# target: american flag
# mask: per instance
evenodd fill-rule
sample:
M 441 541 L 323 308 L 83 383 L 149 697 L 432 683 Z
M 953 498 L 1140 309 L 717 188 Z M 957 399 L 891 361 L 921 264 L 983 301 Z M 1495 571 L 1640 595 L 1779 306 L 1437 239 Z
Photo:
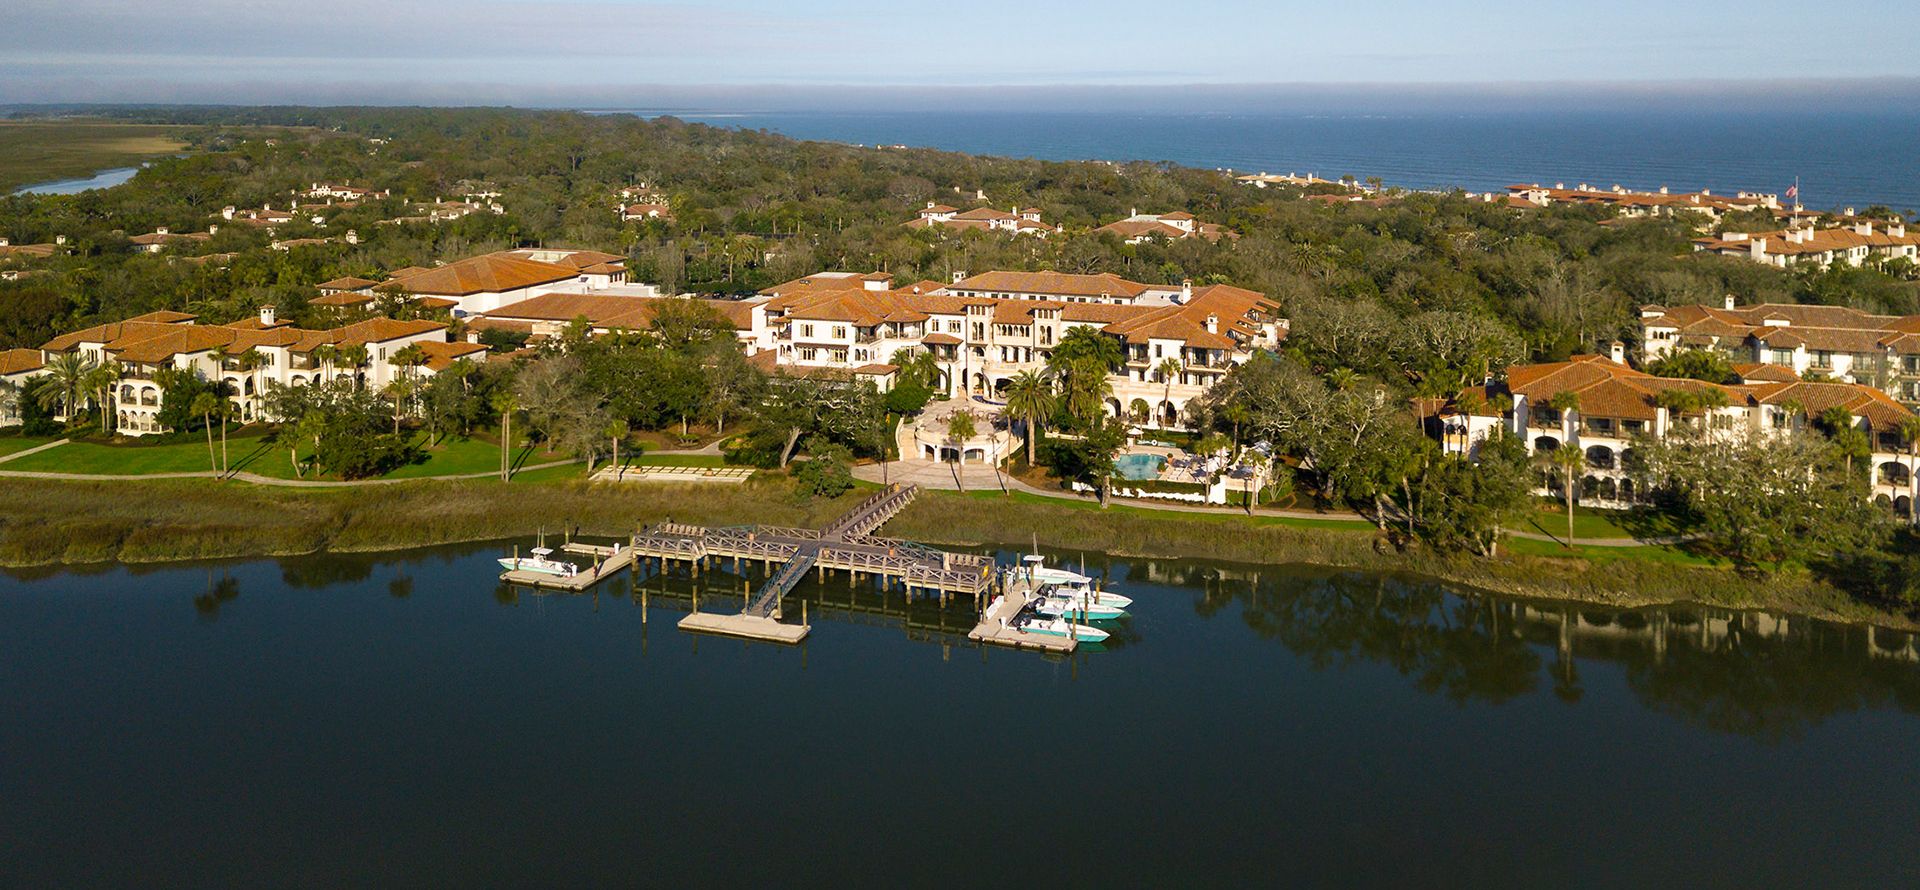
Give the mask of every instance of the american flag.
M 1797 198 L 1799 191 L 1797 183 L 1789 187 L 1785 194 L 1786 197 L 1790 199 Z

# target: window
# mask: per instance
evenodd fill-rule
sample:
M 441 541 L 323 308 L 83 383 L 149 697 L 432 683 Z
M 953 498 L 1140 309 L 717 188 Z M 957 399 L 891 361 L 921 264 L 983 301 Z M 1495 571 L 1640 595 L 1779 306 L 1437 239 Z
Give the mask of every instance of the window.
M 833 327 L 833 337 L 836 339 L 843 339 L 847 337 L 848 328 L 844 325 L 837 325 Z
M 812 362 L 817 360 L 818 350 L 812 347 L 806 347 L 799 350 L 801 361 Z
M 1773 364 L 1791 366 L 1793 363 L 1793 351 L 1789 349 L 1772 349 L 1768 351 L 1768 361 Z
M 832 350 L 832 360 L 837 363 L 846 363 L 848 359 L 848 351 L 844 348 Z
M 800 336 L 811 338 L 814 334 L 814 326 L 811 324 L 802 324 L 800 327 Z

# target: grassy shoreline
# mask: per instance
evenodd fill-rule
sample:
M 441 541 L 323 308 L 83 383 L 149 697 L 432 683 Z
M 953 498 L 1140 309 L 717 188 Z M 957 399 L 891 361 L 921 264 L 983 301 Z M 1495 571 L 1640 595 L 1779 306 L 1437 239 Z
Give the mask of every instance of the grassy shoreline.
M 765 476 L 738 486 L 595 486 L 569 479 L 504 486 L 493 480 L 429 481 L 337 489 L 286 489 L 193 479 L 101 482 L 0 478 L 0 567 L 21 568 L 109 562 L 146 563 L 337 552 L 372 552 L 575 531 L 588 536 L 619 536 L 645 524 L 669 519 L 711 525 L 753 523 L 812 526 L 833 518 L 868 492 L 861 488 L 835 501 L 796 503 L 786 479 Z M 1521 548 L 1498 560 L 1387 549 L 1372 532 L 1250 519 L 1117 508 L 1103 511 L 1080 504 L 929 491 L 887 526 L 887 534 L 944 546 L 1041 545 L 1140 557 L 1194 557 L 1252 564 L 1303 564 L 1422 575 L 1499 594 L 1630 607 L 1685 603 L 1777 611 L 1912 630 L 1920 624 L 1857 601 L 1804 573 L 1756 579 L 1725 570 L 1658 561 L 1538 555 Z

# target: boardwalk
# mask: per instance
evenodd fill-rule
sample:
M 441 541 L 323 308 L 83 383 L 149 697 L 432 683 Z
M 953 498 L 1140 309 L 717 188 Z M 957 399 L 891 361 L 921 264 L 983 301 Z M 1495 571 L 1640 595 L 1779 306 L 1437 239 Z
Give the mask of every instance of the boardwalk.
M 988 557 L 939 551 L 913 542 L 873 536 L 873 532 L 911 503 L 919 489 L 908 484 L 887 487 L 820 530 L 772 526 L 708 527 L 671 523 L 656 525 L 634 537 L 631 558 L 687 562 L 695 573 L 719 560 L 732 560 L 736 569 L 744 563 L 761 562 L 770 576 L 737 618 L 751 619 L 740 635 L 767 638 L 767 628 L 757 622 L 779 622 L 781 601 L 811 569 L 822 577 L 828 569 L 848 572 L 850 581 L 864 576 L 941 596 L 982 596 L 993 583 L 993 561 Z M 732 623 L 690 618 L 683 626 L 716 633 L 730 633 Z

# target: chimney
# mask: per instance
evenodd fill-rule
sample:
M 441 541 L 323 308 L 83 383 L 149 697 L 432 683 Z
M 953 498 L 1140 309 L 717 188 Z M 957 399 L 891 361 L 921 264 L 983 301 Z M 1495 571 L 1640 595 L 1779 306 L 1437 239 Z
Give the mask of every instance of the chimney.
M 222 218 L 225 219 L 230 220 L 234 218 L 237 209 L 232 205 L 227 205 L 222 209 L 221 214 Z
M 1659 187 L 1658 194 L 1665 195 L 1669 194 L 1669 190 L 1667 186 L 1663 185 Z
M 161 226 L 156 228 L 155 234 L 162 235 L 170 234 L 168 226 Z
M 66 235 L 56 235 L 54 244 L 59 245 L 64 245 L 67 243 L 68 239 Z M 0 243 L 4 243 L 4 241 L 0 241 Z
M 1182 280 L 1180 302 L 1184 304 L 1191 301 L 1193 294 L 1192 281 L 1189 277 Z
M 1767 246 L 1767 239 L 1763 237 L 1750 239 L 1750 255 L 1753 259 L 1760 260 L 1764 260 Z M 1732 297 L 1728 296 L 1729 309 L 1731 307 Z
M 262 325 L 270 327 L 274 325 L 276 321 L 276 307 L 272 304 L 262 304 L 259 308 L 259 320 Z
M 10 240 L 5 237 L 0 237 L 0 247 L 5 247 L 10 245 Z
M 1218 315 L 1210 314 L 1205 317 L 1205 328 L 1209 334 L 1218 334 Z
M 345 236 L 346 243 L 353 245 L 357 245 L 360 239 L 359 238 L 356 230 L 349 229 Z
M 208 236 L 216 235 L 219 230 L 219 226 L 215 225 L 210 225 L 208 229 Z
M 1724 309 L 1729 310 L 1733 310 L 1736 305 L 1736 299 L 1734 295 L 1730 294 L 1726 294 L 1723 301 Z M 1757 244 L 1764 246 L 1764 239 L 1758 239 Z
M 951 279 L 953 284 L 959 284 L 967 277 L 965 271 L 957 270 L 952 273 Z
M 1620 364 L 1625 364 L 1625 346 L 1622 341 L 1616 340 L 1610 344 L 1610 359 L 1614 362 Z
M 1894 222 L 1888 224 L 1887 230 L 1887 234 L 1895 238 L 1901 238 L 1905 236 L 1904 222 Z
M 1873 233 L 1873 224 L 1871 220 L 1868 220 L 1857 223 L 1854 228 L 1856 234 L 1863 236 L 1871 236 Z
M 925 205 L 927 209 L 931 209 L 936 206 L 935 202 L 931 200 L 928 200 Z

